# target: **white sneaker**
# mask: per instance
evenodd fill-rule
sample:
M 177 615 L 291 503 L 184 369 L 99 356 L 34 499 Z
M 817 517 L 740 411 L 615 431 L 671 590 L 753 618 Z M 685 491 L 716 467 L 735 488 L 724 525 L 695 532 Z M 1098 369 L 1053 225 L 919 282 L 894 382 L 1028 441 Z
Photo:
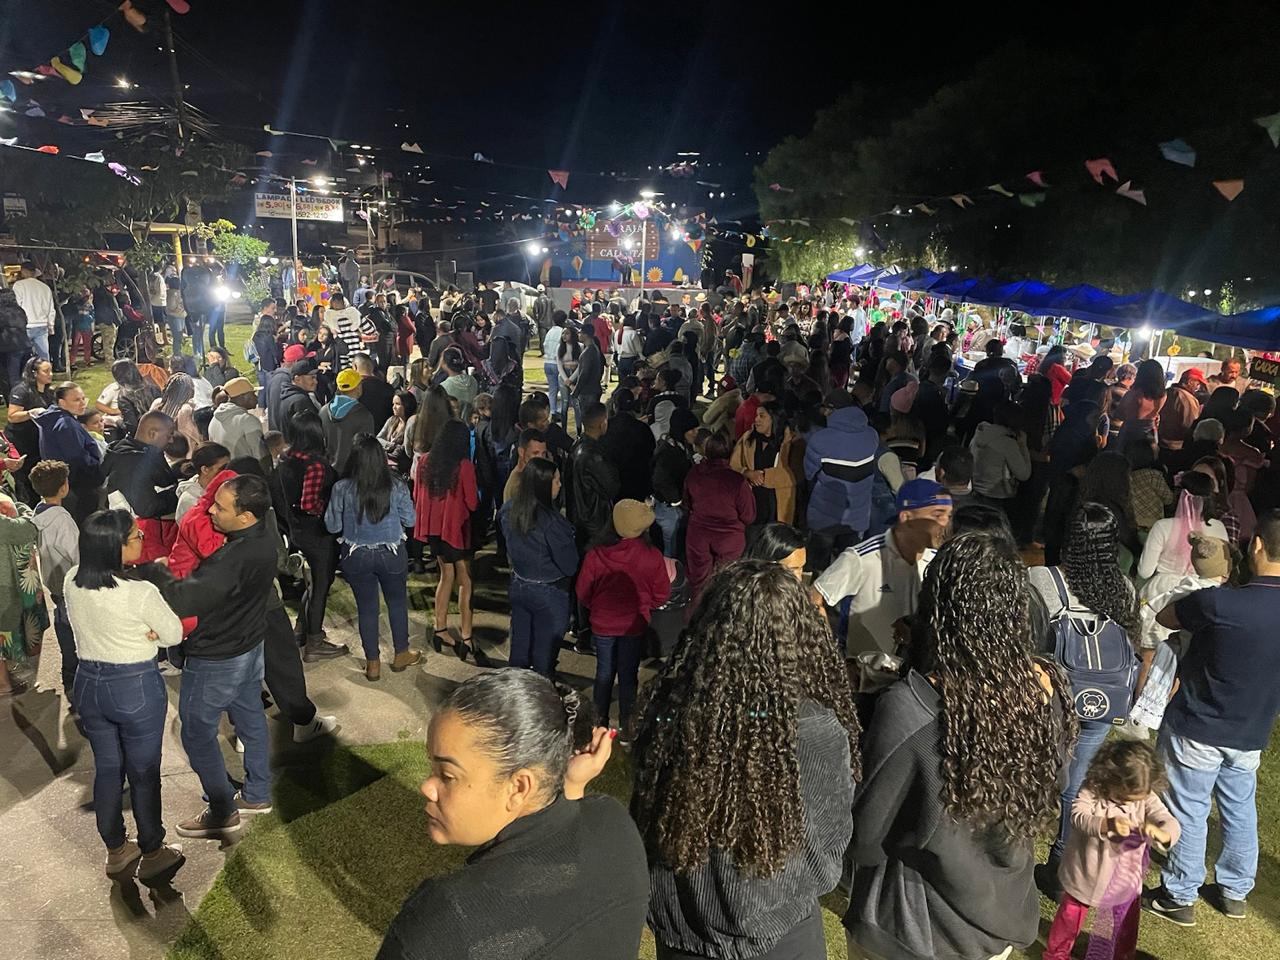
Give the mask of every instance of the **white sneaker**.
M 245 752 L 245 748 L 243 743 L 234 732 L 229 734 L 229 739 L 235 750 L 239 754 L 243 755 Z
M 334 733 L 340 727 L 335 716 L 317 716 L 310 723 L 302 725 L 294 725 L 293 739 L 295 743 L 306 743 L 321 736 Z

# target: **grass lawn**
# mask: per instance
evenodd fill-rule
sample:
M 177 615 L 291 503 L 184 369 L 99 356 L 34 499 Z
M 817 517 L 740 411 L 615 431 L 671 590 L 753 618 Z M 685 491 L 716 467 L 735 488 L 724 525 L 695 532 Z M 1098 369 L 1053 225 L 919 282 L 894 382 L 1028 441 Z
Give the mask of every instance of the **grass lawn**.
M 171 960 L 264 960 L 292 955 L 331 960 L 374 956 L 384 931 L 402 902 L 424 878 L 459 868 L 465 852 L 433 846 L 426 836 L 418 787 L 429 766 L 421 742 L 403 741 L 364 747 L 339 747 L 277 777 L 276 813 L 256 818 L 187 928 L 168 954 Z M 1258 886 L 1250 900 L 1251 915 L 1246 921 L 1229 922 L 1202 904 L 1196 929 L 1186 930 L 1143 916 L 1139 955 L 1163 958 L 1275 957 L 1280 954 L 1277 847 L 1280 838 L 1275 797 L 1280 786 L 1280 757 L 1274 749 L 1266 755 L 1259 786 L 1262 853 Z M 628 757 L 620 750 L 593 788 L 626 801 L 630 780 Z M 836 894 L 824 899 L 829 958 L 847 957 L 838 917 L 844 905 Z M 653 938 L 645 931 L 640 957 L 654 958 Z M 1043 900 L 1042 937 L 1053 910 Z M 1018 956 L 1040 957 L 1040 945 Z M 1076 953 L 1083 957 L 1085 937 Z

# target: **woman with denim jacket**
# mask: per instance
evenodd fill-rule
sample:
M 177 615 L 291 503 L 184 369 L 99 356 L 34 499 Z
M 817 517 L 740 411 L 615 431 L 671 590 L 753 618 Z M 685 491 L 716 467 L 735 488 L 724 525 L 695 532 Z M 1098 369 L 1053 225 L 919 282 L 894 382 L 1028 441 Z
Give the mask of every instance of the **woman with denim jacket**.
M 342 550 L 341 569 L 356 599 L 360 637 L 366 658 L 366 678 L 372 682 L 380 678 L 381 662 L 379 646 L 379 587 L 386 601 L 395 655 L 390 669 L 398 673 L 422 660 L 421 652 L 408 648 L 407 554 L 404 528 L 414 526 L 415 510 L 407 485 L 390 471 L 384 449 L 376 437 L 365 433 L 356 438 L 350 461 L 350 476 L 335 484 L 325 512 L 325 525 L 331 533 L 338 534 Z

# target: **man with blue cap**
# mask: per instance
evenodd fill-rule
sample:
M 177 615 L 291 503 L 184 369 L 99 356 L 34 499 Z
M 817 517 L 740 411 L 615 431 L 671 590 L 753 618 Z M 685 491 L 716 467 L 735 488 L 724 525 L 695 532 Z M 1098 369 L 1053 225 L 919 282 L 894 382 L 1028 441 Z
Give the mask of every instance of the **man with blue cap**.
M 860 653 L 871 651 L 892 653 L 907 636 L 908 619 L 915 613 L 924 571 L 949 530 L 953 505 L 949 491 L 939 483 L 921 478 L 902 484 L 896 498 L 897 521 L 882 535 L 872 537 L 844 551 L 812 584 L 812 597 L 815 603 L 834 607 L 847 597 L 851 598 L 845 657 L 854 661 Z

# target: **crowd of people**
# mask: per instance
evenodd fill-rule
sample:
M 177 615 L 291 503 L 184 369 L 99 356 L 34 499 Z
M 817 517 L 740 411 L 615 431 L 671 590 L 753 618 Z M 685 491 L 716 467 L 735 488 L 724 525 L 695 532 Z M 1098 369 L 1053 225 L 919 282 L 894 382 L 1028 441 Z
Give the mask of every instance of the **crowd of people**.
M 0 532 L 15 549 L 2 566 L 8 690 L 38 642 L 48 592 L 67 696 L 95 752 L 94 805 L 110 874 L 169 879 L 183 859 L 165 840 L 158 776 L 168 673 L 180 672 L 181 738 L 208 805 L 175 828 L 185 838 L 228 838 L 272 804 L 262 685 L 303 742 L 338 728 L 308 700 L 302 664 L 350 655 L 324 629 L 328 597 L 339 574 L 353 591 L 366 681 L 425 663 L 408 625 L 409 575 L 433 574 L 426 645 L 480 667 L 435 710 L 427 740 L 433 771 L 422 787 L 432 841 L 479 848 L 458 873 L 425 881 L 390 926 L 380 958 L 429 957 L 446 941 L 462 956 L 504 942 L 504 956 L 633 957 L 647 922 L 662 958 L 825 956 L 819 897 L 841 886 L 850 956 L 974 960 L 1003 957 L 1037 939 L 1040 893 L 1059 903 L 1044 956 L 1066 960 L 1090 909 L 1114 913 L 1114 956 L 1134 956 L 1139 910 L 1190 927 L 1203 884 L 1210 799 L 1217 797 L 1224 835 L 1209 902 L 1228 917 L 1243 918 L 1257 869 L 1256 772 L 1280 704 L 1268 627 L 1280 614 L 1280 425 L 1273 396 L 1242 380 L 1239 360 L 1188 369 L 1170 386 L 1159 362 L 1082 361 L 1060 343 L 1023 358 L 1018 331 L 974 323 L 925 299 L 882 308 L 869 292 L 826 289 L 788 302 L 764 290 L 670 303 L 587 290 L 564 310 L 542 289 L 530 312 L 493 289 L 446 293 L 438 308 L 361 287 L 312 311 L 266 301 L 251 340 L 256 386 L 214 348 L 200 370 L 180 352 L 160 366 L 115 360 L 112 384 L 93 405 L 36 350 L 9 394 L 8 458 L 16 497 L 0 506 Z M 475 582 L 506 580 L 511 615 L 507 666 L 473 634 Z M 617 745 L 632 750 L 632 809 L 585 791 Z M 566 687 L 557 662 L 567 645 L 596 660 L 589 694 Z M 231 785 L 216 731 L 225 712 L 244 756 L 243 786 Z M 124 778 L 131 784 L 137 841 L 127 838 L 119 798 Z M 549 389 L 525 384 L 524 357 L 539 353 Z M 1140 890 L 1149 852 L 1161 856 L 1162 886 Z M 292 624 L 276 583 L 301 592 Z M 1038 837 L 1053 838 L 1046 863 L 1035 863 Z

